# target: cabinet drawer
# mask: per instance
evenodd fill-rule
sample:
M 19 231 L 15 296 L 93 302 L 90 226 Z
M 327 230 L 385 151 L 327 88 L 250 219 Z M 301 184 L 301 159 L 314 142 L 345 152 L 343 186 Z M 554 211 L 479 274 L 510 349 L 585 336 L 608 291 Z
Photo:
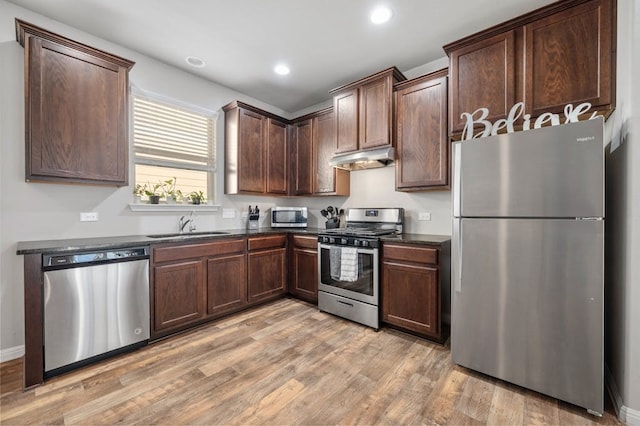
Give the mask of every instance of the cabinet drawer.
M 203 257 L 209 257 L 227 254 L 240 253 L 244 251 L 245 247 L 245 243 L 244 239 L 236 239 L 232 240 L 228 240 L 204 243 L 182 244 L 184 245 L 171 246 L 153 247 L 153 262 L 156 263 L 183 259 Z
M 286 243 L 286 235 L 279 235 L 256 237 L 252 237 L 248 239 L 248 249 L 249 251 L 265 249 L 270 248 L 278 248 L 285 247 Z
M 401 245 L 395 245 L 383 244 L 383 259 L 394 259 L 403 261 L 427 264 L 438 264 L 438 258 L 439 250 L 434 248 L 430 248 Z
M 317 249 L 318 240 L 316 236 L 311 236 L 293 235 L 292 240 L 295 247 L 313 249 Z

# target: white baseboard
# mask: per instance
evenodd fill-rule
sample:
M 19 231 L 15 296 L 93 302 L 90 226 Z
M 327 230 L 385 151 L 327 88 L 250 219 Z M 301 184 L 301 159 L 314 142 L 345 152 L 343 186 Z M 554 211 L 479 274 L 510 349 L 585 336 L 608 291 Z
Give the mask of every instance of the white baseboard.
M 631 426 L 636 426 L 640 425 L 640 411 L 631 409 L 623 405 L 621 411 L 621 413 L 619 417 L 626 425 Z
M 605 384 L 614 406 L 618 420 L 619 420 L 629 426 L 640 426 L 640 411 L 629 408 L 624 405 L 622 398 L 612 374 L 605 364 Z
M 24 345 L 19 345 L 21 346 L 16 346 L 11 348 L 0 350 L 0 363 L 3 362 L 8 361 L 22 357 L 24 354 Z

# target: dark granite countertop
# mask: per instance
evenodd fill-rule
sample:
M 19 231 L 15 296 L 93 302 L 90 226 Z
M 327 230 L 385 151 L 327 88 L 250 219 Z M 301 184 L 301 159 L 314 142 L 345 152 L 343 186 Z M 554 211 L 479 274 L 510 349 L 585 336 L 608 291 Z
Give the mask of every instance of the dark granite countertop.
M 304 234 L 316 235 L 323 229 L 315 228 L 300 229 L 296 228 L 271 228 L 267 227 L 256 230 L 238 229 L 222 230 L 200 231 L 194 233 L 178 234 L 173 233 L 161 234 L 137 235 L 83 238 L 18 242 L 17 249 L 17 255 L 41 253 L 50 253 L 85 250 L 104 250 L 154 244 L 193 241 L 208 239 L 215 239 L 273 234 L 290 232 Z
M 407 244 L 430 245 L 441 245 L 450 241 L 451 237 L 450 235 L 422 234 L 405 233 L 401 234 L 388 236 L 382 236 L 381 239 L 383 243 L 392 242 Z
M 255 230 L 240 229 L 222 230 L 201 231 L 191 234 L 149 234 L 155 236 L 139 235 L 49 240 L 18 242 L 16 254 L 21 255 L 43 253 L 55 253 L 86 250 L 104 250 L 154 244 L 216 239 L 285 233 L 317 235 L 322 232 L 325 228 L 266 228 Z M 386 236 L 382 237 L 383 242 L 391 242 L 432 245 L 440 245 L 451 239 L 449 236 L 441 235 L 417 234 L 401 234 L 403 235 Z

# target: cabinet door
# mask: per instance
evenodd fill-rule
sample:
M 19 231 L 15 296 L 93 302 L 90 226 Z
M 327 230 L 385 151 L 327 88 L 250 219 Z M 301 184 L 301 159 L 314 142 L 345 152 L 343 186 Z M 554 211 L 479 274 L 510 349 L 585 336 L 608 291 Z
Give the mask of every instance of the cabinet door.
M 367 149 L 391 144 L 391 128 L 392 124 L 391 109 L 391 105 L 392 89 L 390 77 L 384 77 L 365 84 L 360 87 L 359 96 L 359 149 Z
M 397 130 L 396 145 L 398 160 L 396 164 L 396 189 L 402 191 L 424 190 L 448 187 L 449 165 L 448 158 L 447 113 L 447 77 L 442 77 L 433 79 L 427 79 L 416 84 L 404 87 L 396 92 L 396 114 Z
M 450 109 L 449 117 L 451 134 L 462 132 L 465 122 L 461 117 L 462 112 L 472 113 L 479 108 L 488 108 L 490 113 L 486 120 L 493 122 L 501 118 L 505 118 L 516 100 L 515 56 L 515 30 L 506 32 L 453 51 L 450 55 L 450 97 L 449 101 Z
M 286 281 L 286 248 L 278 248 L 261 251 L 249 252 L 248 257 L 248 299 L 249 303 L 253 303 L 270 299 L 282 294 L 286 291 L 285 287 Z
M 214 316 L 238 309 L 247 304 L 246 257 L 244 253 L 235 255 L 213 258 L 207 260 L 207 315 Z
M 295 125 L 296 138 L 294 144 L 295 161 L 293 177 L 294 185 L 294 195 L 307 195 L 312 193 L 313 160 L 312 159 L 312 119 L 308 119 Z
M 354 151 L 358 149 L 358 89 L 357 88 L 339 94 L 334 97 L 334 108 L 336 132 L 336 144 L 337 146 L 336 153 Z
M 313 303 L 317 303 L 318 271 L 317 249 L 313 248 L 299 246 L 293 245 L 290 269 L 290 280 L 289 291 L 296 296 Z M 305 237 L 300 237 L 294 236 L 294 244 L 296 240 Z M 317 238 L 313 237 L 312 242 L 316 245 Z
M 26 50 L 27 54 L 26 159 L 26 179 L 96 184 L 128 185 L 128 69 L 87 53 L 89 49 L 82 51 L 44 39 L 28 36 Z
M 571 102 L 574 106 L 583 102 L 590 102 L 594 108 L 603 107 L 610 109 L 613 102 L 614 56 L 612 22 L 613 16 L 611 0 L 594 0 L 529 24 L 524 27 L 525 39 L 525 109 L 534 118 L 545 112 L 562 113 L 565 105 Z
M 289 157 L 288 150 L 289 150 L 287 134 L 289 129 L 285 123 L 270 118 L 267 119 L 266 164 L 267 172 L 266 177 L 267 193 L 274 194 L 287 194 L 288 189 L 287 184 Z
M 239 112 L 238 136 L 239 144 L 238 148 L 239 152 L 238 165 L 238 190 L 244 192 L 265 193 L 264 155 L 265 150 L 264 139 L 265 126 L 264 123 L 265 119 L 262 115 L 241 108 Z
M 154 314 L 153 323 L 155 332 L 179 328 L 198 321 L 204 317 L 205 309 L 204 290 L 206 269 L 202 260 L 192 260 L 162 265 L 154 267 Z
M 315 170 L 313 184 L 313 191 L 314 195 L 349 195 L 350 191 L 350 178 L 349 171 L 329 166 L 329 161 L 337 150 L 334 112 L 330 111 L 319 115 L 313 119 L 313 155 Z
M 383 298 L 382 311 L 383 321 L 423 335 L 440 338 L 440 298 L 438 269 L 435 267 L 384 260 L 383 262 L 382 273 Z

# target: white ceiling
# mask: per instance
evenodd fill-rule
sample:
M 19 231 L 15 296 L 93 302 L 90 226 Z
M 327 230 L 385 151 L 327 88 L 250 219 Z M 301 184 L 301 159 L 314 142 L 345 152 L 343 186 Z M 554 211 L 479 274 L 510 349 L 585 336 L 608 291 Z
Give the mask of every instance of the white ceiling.
M 554 0 L 205 0 L 7 0 L 15 4 L 94 35 L 147 55 L 233 89 L 288 112 L 293 113 L 330 99 L 327 91 L 394 65 L 405 71 L 444 57 L 443 45 L 550 3 Z M 374 25 L 368 21 L 369 11 L 379 4 L 386 4 L 393 9 L 393 18 L 384 25 Z M 207 63 L 206 67 L 198 69 L 186 64 L 185 58 L 190 55 L 200 57 Z M 275 75 L 273 67 L 281 60 L 289 65 L 291 72 L 288 76 Z

